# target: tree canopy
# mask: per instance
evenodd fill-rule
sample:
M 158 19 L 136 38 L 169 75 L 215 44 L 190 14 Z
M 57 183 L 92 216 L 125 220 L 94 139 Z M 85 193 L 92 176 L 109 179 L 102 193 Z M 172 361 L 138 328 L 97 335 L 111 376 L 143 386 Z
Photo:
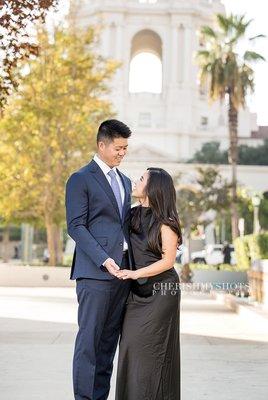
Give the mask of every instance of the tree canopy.
M 109 81 L 117 67 L 117 62 L 103 58 L 96 53 L 96 43 L 98 39 L 93 28 L 83 31 L 69 32 L 57 29 L 52 39 L 45 30 L 41 30 L 38 35 L 40 51 L 38 57 L 24 64 L 22 71 L 24 75 L 17 93 L 11 97 L 0 124 L 0 215 L 7 221 L 27 221 L 47 226 L 60 226 L 65 219 L 64 200 L 65 183 L 71 172 L 88 162 L 95 147 L 95 136 L 99 122 L 114 115 L 110 101 L 106 98 L 109 91 Z
M 6 103 L 8 96 L 12 93 L 13 89 L 17 87 L 19 82 L 19 76 L 16 70 L 19 61 L 27 58 L 38 53 L 38 44 L 35 39 L 33 33 L 33 25 L 40 21 L 44 21 L 48 10 L 57 8 L 58 0 L 2 0 L 0 3 L 0 47 L 1 51 L 0 64 L 0 109 L 2 109 Z
M 188 162 L 192 163 L 213 164 L 228 164 L 228 151 L 220 149 L 220 143 L 216 141 L 212 141 L 203 144 L 200 150 L 196 151 L 193 157 Z M 268 165 L 268 139 L 265 139 L 263 143 L 255 147 L 243 144 L 238 146 L 238 164 L 245 165 Z

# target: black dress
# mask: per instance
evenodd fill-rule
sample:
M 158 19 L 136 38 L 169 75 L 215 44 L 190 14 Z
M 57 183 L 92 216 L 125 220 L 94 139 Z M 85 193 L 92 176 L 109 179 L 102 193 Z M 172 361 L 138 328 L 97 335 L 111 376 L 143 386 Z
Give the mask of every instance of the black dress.
M 121 337 L 120 341 L 115 400 L 180 400 L 180 304 L 181 294 L 179 286 L 179 278 L 174 268 L 155 276 L 132 281 L 132 288 L 127 300 Z M 151 217 L 151 209 L 147 207 L 141 207 L 141 226 L 140 233 L 131 233 L 130 237 L 132 246 L 134 259 L 137 269 L 148 266 L 161 258 L 161 254 L 155 254 L 148 249 L 148 228 Z

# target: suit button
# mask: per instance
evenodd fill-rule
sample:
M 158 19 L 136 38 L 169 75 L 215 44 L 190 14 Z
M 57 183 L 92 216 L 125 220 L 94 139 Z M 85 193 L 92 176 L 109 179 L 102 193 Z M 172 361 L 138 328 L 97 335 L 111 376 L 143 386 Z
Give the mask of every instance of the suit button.
M 123 242 L 120 242 L 120 246 L 123 246 Z

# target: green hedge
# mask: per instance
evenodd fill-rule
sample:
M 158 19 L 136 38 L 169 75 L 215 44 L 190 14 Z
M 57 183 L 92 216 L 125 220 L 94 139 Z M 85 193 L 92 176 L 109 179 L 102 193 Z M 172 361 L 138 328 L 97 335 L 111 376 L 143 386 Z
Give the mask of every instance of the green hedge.
M 73 258 L 73 255 L 64 255 L 63 258 L 63 266 L 66 266 L 71 267 Z
M 268 259 L 268 232 L 262 234 L 260 234 L 258 239 L 258 243 L 261 251 L 261 259 Z
M 211 270 L 215 271 L 219 270 L 224 271 L 239 271 L 239 270 L 236 265 L 224 264 L 215 265 L 211 264 L 195 263 L 190 263 L 189 265 L 191 270 Z M 177 264 L 176 263 L 177 267 L 182 268 L 182 266 L 181 264 Z
M 244 270 L 248 270 L 250 267 L 252 262 L 259 259 L 268 259 L 268 231 L 260 234 L 256 235 L 255 234 L 247 235 L 243 237 L 239 237 L 234 240 L 234 244 L 237 266 L 238 264 L 239 269 Z
M 239 237 L 234 240 L 234 246 L 235 252 L 236 262 L 240 269 L 244 270 L 248 270 L 250 267 L 250 260 L 248 255 L 249 253 L 248 243 L 245 236 L 243 237 Z

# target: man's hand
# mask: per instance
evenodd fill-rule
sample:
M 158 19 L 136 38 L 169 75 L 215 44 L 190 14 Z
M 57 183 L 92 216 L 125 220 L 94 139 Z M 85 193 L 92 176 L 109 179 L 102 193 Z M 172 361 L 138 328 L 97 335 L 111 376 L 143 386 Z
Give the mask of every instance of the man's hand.
M 127 279 L 131 279 L 135 280 L 139 278 L 139 274 L 138 270 L 130 270 L 124 269 L 117 272 L 116 275 L 118 278 L 123 280 Z
M 108 258 L 103 264 L 103 265 L 108 271 L 111 275 L 116 276 L 117 276 L 118 269 L 119 271 L 120 269 L 120 268 L 115 262 L 112 258 Z

